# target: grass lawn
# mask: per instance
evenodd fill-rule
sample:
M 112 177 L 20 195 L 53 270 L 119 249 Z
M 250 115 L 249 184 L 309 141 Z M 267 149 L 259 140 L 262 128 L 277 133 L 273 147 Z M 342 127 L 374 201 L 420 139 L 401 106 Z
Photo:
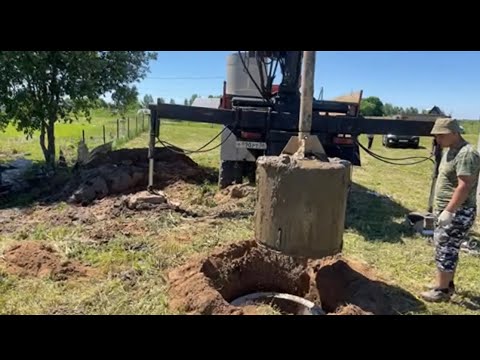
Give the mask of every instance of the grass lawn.
M 115 140 L 117 135 L 116 124 L 116 120 L 118 116 L 112 115 L 108 110 L 100 109 L 92 111 L 92 120 L 89 122 L 82 118 L 70 124 L 62 123 L 57 123 L 55 127 L 56 145 L 56 153 L 58 158 L 59 150 L 62 150 L 68 160 L 73 160 L 77 153 L 76 151 L 78 143 L 82 138 L 82 131 L 85 131 L 85 140 L 90 150 L 96 146 L 103 144 L 103 126 L 105 126 L 105 137 L 107 142 Z M 32 138 L 27 139 L 25 135 L 16 129 L 14 125 L 10 124 L 4 131 L 0 131 L 0 164 L 13 159 L 18 156 L 22 156 L 33 161 L 43 161 L 44 157 L 39 142 L 39 131 L 35 132 Z M 127 115 L 131 120 L 130 129 L 132 136 L 135 130 L 135 113 L 132 112 Z M 127 130 L 127 126 L 125 122 L 120 122 L 120 138 L 125 137 Z M 145 129 L 148 129 L 148 118 L 145 118 Z M 139 132 L 141 128 L 141 122 L 138 123 Z
M 253 238 L 253 216 L 217 219 L 212 222 L 182 216 L 176 212 L 164 211 L 90 222 L 70 224 L 60 222 L 72 211 L 69 205 L 61 203 L 47 208 L 36 207 L 27 214 L 23 213 L 15 223 L 6 221 L 0 231 L 0 251 L 15 243 L 29 240 L 48 243 L 67 259 L 80 261 L 95 268 L 99 275 L 86 279 L 61 282 L 37 278 L 21 278 L 0 269 L 0 313 L 34 313 L 141 314 L 169 314 L 166 277 L 167 271 L 197 253 L 207 253 L 219 245 Z M 412 166 L 395 166 L 383 163 L 362 152 L 362 167 L 356 167 L 353 173 L 354 187 L 349 205 L 344 251 L 346 256 L 365 261 L 373 267 L 380 277 L 414 295 L 418 295 L 433 279 L 435 271 L 432 248 L 425 239 L 413 233 L 403 222 L 408 211 L 426 211 L 433 163 L 426 162 Z M 427 314 L 479 314 L 480 288 L 478 273 L 480 258 L 462 253 L 457 278 L 458 293 L 449 304 L 428 304 L 412 313 Z M 161 138 L 184 148 L 195 149 L 203 145 L 220 131 L 220 127 L 200 124 L 165 122 L 161 128 Z M 386 149 L 381 144 L 381 137 L 376 135 L 372 151 L 388 157 L 429 156 L 431 139 L 421 138 L 421 149 Z M 211 207 L 215 205 L 213 196 L 216 189 L 215 183 L 187 188 L 183 194 L 186 203 Z M 219 167 L 219 148 L 209 153 L 192 155 L 193 160 L 206 167 Z M 131 148 L 148 146 L 148 133 L 142 135 L 122 145 Z M 477 144 L 478 125 L 465 123 L 467 141 Z M 0 210 L 0 221 L 14 215 L 13 210 Z M 96 241 L 96 234 L 110 230 L 103 241 Z M 244 205 L 246 209 L 253 209 L 253 203 Z M 366 145 L 366 138 L 362 136 L 361 141 Z M 219 144 L 218 138 L 212 145 Z

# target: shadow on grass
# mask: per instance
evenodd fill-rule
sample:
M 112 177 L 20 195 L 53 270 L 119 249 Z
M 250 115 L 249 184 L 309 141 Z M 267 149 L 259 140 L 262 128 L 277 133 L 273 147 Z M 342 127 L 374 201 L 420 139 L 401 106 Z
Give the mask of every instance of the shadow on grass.
M 428 149 L 424 146 L 420 145 L 419 146 L 415 148 L 411 146 L 401 145 L 389 145 L 388 148 L 397 149 L 404 149 L 417 150 L 421 150 Z
M 354 183 L 350 192 L 347 205 L 346 224 L 346 228 L 354 230 L 361 234 L 367 241 L 401 242 L 401 237 L 413 234 L 413 230 L 404 222 L 398 223 L 399 218 L 405 219 L 406 215 L 411 211 L 388 197 L 380 195 L 369 189 L 361 185 Z
M 455 299 L 451 301 L 458 305 L 462 306 L 470 310 L 475 311 L 480 311 L 480 296 L 478 293 L 474 293 L 470 291 L 463 291 L 457 293 L 463 298 L 459 299 Z

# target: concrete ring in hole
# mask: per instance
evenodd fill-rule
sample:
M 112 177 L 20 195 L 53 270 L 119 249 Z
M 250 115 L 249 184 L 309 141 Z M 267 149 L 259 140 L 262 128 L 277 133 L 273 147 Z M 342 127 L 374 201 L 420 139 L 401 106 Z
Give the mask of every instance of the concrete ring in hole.
M 240 297 L 234 300 L 230 304 L 233 306 L 242 306 L 246 305 L 250 302 L 265 303 L 273 303 L 278 305 L 282 312 L 290 313 L 296 315 L 326 315 L 322 308 L 316 305 L 312 302 L 298 296 L 284 293 L 270 292 L 257 292 Z

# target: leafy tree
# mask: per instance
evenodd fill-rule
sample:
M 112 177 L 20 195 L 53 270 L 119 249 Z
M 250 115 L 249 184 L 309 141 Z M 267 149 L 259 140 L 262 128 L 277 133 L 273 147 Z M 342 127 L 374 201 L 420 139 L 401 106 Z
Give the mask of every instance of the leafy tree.
M 189 103 L 190 107 L 198 96 L 198 94 L 193 94 L 190 99 Z
M 383 116 L 384 112 L 383 108 L 383 104 L 379 98 L 377 97 L 372 96 L 362 100 L 360 108 L 360 113 L 364 116 Z
M 148 70 L 149 61 L 156 58 L 156 54 L 142 51 L 0 51 L 0 102 L 3 106 L 0 111 L 0 125 L 12 122 L 30 138 L 35 131 L 40 131 L 40 143 L 47 165 L 55 166 L 55 124 L 60 121 L 71 122 L 83 114 L 90 121 L 90 111 L 101 96 L 110 92 L 116 105 L 127 103 L 137 96 L 136 89 L 131 86 L 134 82 L 144 78 Z
M 152 95 L 148 94 L 146 94 L 143 99 L 142 106 L 142 107 L 147 108 L 148 108 L 149 105 L 154 103 L 154 100 Z
M 383 109 L 384 115 L 386 116 L 395 115 L 395 109 L 393 105 L 389 103 L 385 103 Z
M 126 87 L 120 88 L 112 95 L 112 99 L 115 107 L 118 111 L 120 115 L 124 118 L 128 110 L 138 106 L 138 92 L 135 86 L 131 87 L 132 88 Z

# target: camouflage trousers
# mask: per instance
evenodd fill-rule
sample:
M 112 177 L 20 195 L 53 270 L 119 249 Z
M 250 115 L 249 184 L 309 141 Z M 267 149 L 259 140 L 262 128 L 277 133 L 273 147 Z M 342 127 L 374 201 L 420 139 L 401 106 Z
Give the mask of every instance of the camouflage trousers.
M 476 207 L 464 207 L 457 210 L 451 224 L 442 227 L 438 226 L 434 230 L 435 258 L 437 269 L 443 272 L 454 272 L 457 266 L 460 248 L 461 244 L 466 240 L 466 236 L 473 225 L 476 217 Z M 440 212 L 435 215 L 439 216 Z

